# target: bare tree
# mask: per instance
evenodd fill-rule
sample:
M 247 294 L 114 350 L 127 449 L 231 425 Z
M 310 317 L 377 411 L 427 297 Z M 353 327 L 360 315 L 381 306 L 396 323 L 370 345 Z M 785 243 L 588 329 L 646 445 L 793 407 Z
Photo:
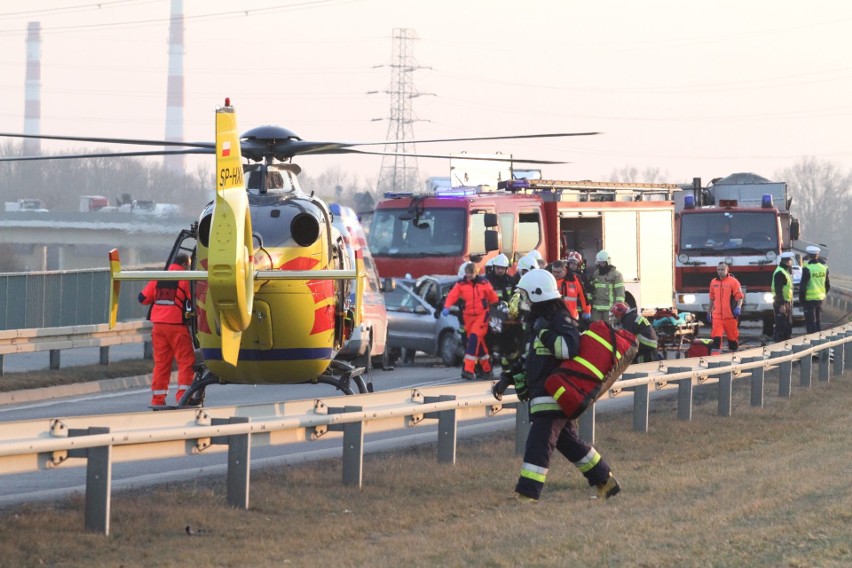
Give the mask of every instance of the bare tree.
M 789 195 L 792 199 L 791 212 L 801 220 L 802 239 L 828 245 L 829 253 L 833 249 L 839 253 L 848 244 L 852 230 L 848 222 L 850 211 L 850 193 L 852 186 L 852 174 L 841 172 L 835 163 L 808 157 L 775 175 L 777 179 L 787 181 Z M 848 274 L 852 266 L 852 260 L 847 260 L 845 254 L 834 254 L 832 266 L 836 269 Z
M 609 176 L 609 181 L 613 182 L 632 183 L 667 183 L 665 175 L 661 174 L 659 167 L 647 167 L 640 172 L 635 166 L 625 166 L 619 169 L 614 169 Z

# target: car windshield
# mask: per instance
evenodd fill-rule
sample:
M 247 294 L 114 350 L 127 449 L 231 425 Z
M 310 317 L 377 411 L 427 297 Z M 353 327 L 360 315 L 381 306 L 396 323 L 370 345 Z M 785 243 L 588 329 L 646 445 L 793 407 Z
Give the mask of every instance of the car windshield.
M 401 256 L 438 256 L 461 255 L 466 241 L 467 221 L 464 208 L 425 208 L 412 214 L 408 209 L 380 209 L 375 212 L 367 243 L 374 255 Z
M 731 251 L 739 251 L 743 253 L 760 254 L 779 249 L 777 217 L 772 210 L 759 210 L 754 212 L 736 211 L 704 212 L 693 214 L 681 214 L 680 249 L 694 253 L 701 251 L 710 252 L 722 250 Z
M 413 307 L 416 302 L 411 292 L 412 282 L 397 281 L 397 285 L 394 289 L 384 293 L 384 300 L 387 311 L 412 311 Z

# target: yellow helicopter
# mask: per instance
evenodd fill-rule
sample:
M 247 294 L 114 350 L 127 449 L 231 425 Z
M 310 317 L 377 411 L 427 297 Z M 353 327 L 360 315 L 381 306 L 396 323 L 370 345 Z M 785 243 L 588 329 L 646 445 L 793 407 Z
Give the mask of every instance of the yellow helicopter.
M 348 256 L 342 235 L 333 227 L 331 213 L 323 200 L 301 191 L 297 177 L 302 168 L 290 161 L 295 155 L 356 153 L 388 156 L 392 153 L 356 149 L 361 146 L 409 143 L 413 141 L 354 143 L 304 141 L 287 128 L 261 125 L 239 136 L 234 108 L 226 98 L 225 105 L 216 109 L 216 144 L 0 133 L 0 136 L 183 147 L 175 150 L 141 151 L 5 158 L 0 161 L 10 161 L 99 157 L 157 155 L 173 153 L 216 154 L 216 199 L 205 207 L 196 223 L 178 236 L 166 265 L 180 252 L 188 253 L 193 263 L 188 271 L 122 271 L 117 249 L 109 252 L 111 278 L 109 324 L 116 324 L 121 281 L 130 280 L 189 280 L 192 284 L 195 308 L 191 321 L 194 342 L 203 364 L 196 365 L 196 379 L 180 400 L 179 407 L 203 404 L 205 388 L 214 383 L 257 384 L 325 383 L 347 394 L 372 392 L 372 384 L 365 383 L 362 369 L 334 358 L 359 321 L 364 279 L 363 261 Z M 598 134 L 587 132 L 421 140 L 415 143 L 579 136 Z M 514 159 L 518 162 L 549 164 L 561 162 Z M 417 157 L 449 158 L 442 155 L 417 153 Z M 355 301 L 349 299 L 354 281 Z

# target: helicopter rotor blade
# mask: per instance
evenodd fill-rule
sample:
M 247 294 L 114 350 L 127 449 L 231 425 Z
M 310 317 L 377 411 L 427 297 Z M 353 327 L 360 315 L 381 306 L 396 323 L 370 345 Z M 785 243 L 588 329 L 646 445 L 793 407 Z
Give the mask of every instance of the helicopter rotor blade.
M 349 148 L 343 148 L 335 151 L 325 153 L 341 153 L 371 155 L 390 156 L 443 159 L 462 158 L 466 160 L 491 161 L 532 164 L 550 165 L 559 164 L 566 164 L 571 162 L 533 159 L 516 158 L 508 155 L 504 156 L 498 155 L 485 156 L 465 155 L 430 154 L 416 153 L 401 153 L 370 151 L 365 151 Z
M 194 148 L 196 149 L 176 150 L 146 151 L 128 152 L 113 152 L 78 154 L 65 154 L 34 156 L 0 157 L 0 162 L 35 161 L 90 158 L 121 157 L 156 156 L 171 155 L 204 154 L 213 154 L 216 149 Z
M 500 140 L 525 139 L 550 138 L 572 137 L 579 136 L 592 136 L 602 134 L 601 132 L 577 132 L 573 133 L 550 133 L 498 136 L 471 137 L 436 139 L 412 140 L 402 140 L 378 142 L 360 143 L 351 144 L 351 146 L 363 146 L 393 144 L 415 144 L 428 143 L 451 142 L 464 142 L 477 141 Z
M 112 138 L 73 136 L 51 135 L 38 135 L 0 132 L 0 137 L 20 138 L 29 139 L 74 141 L 117 144 L 149 146 L 173 146 L 203 148 L 215 149 L 215 143 L 211 142 L 189 142 L 162 140 L 138 139 Z

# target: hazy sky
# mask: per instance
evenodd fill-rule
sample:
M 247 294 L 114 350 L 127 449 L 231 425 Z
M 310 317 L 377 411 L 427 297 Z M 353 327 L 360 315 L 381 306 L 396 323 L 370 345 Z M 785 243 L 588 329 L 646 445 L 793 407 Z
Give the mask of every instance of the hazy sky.
M 852 169 L 852 62 L 852 3 L 847 0 L 588 1 L 560 0 L 495 1 L 491 0 L 185 0 L 185 139 L 212 140 L 214 108 L 229 96 L 237 108 L 241 131 L 262 124 L 284 125 L 308 140 L 384 141 L 389 117 L 390 97 L 384 93 L 391 85 L 392 29 L 412 28 L 419 39 L 408 44 L 420 68 L 414 75 L 414 85 L 423 95 L 413 101 L 415 138 L 600 130 L 598 137 L 555 141 L 466 143 L 419 146 L 418 150 L 440 152 L 505 152 L 521 157 L 571 161 L 570 165 L 544 166 L 545 177 L 564 179 L 603 179 L 624 166 L 659 168 L 669 182 L 705 181 L 744 170 L 770 177 L 808 155 L 837 163 L 845 171 Z M 41 0 L 24 3 L 0 0 L 0 131 L 23 131 L 26 26 L 29 21 L 42 22 L 41 133 L 163 139 L 168 65 L 169 0 Z M 313 175 L 335 164 L 366 180 L 378 178 L 381 157 L 304 157 L 297 162 Z M 446 160 L 419 160 L 421 177 L 448 174 Z

